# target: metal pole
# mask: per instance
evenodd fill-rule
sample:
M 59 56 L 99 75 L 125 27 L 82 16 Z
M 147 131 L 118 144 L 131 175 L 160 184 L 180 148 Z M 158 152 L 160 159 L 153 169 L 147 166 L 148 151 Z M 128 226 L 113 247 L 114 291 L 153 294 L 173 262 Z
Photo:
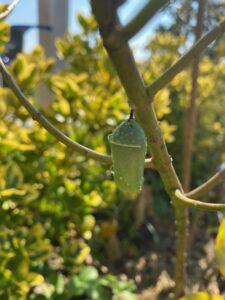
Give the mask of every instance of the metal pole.
M 64 62 L 59 60 L 56 55 L 55 40 L 56 37 L 61 37 L 67 32 L 68 26 L 68 0 L 39 0 L 39 24 L 44 25 L 49 25 L 52 27 L 52 31 L 48 31 L 40 30 L 39 33 L 39 43 L 43 46 L 45 50 L 46 56 L 50 56 L 54 57 L 56 61 L 54 71 L 61 69 L 65 66 Z M 52 97 L 51 93 L 43 83 L 39 88 L 38 91 L 41 106 L 46 107 L 51 103 L 51 99 Z
M 40 43 L 45 49 L 47 56 L 54 56 L 57 60 L 56 67 L 58 69 L 64 65 L 56 58 L 55 39 L 57 37 L 62 37 L 66 33 L 68 26 L 68 0 L 39 0 L 39 24 L 49 25 L 52 26 L 52 31 L 49 32 L 45 31 L 40 31 L 39 34 Z

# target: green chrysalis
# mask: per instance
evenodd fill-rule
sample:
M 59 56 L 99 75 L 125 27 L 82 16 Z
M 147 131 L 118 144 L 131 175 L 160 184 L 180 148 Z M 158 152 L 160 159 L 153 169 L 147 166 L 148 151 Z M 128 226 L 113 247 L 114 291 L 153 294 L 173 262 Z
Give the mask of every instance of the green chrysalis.
M 144 162 L 147 149 L 146 137 L 143 130 L 140 126 L 134 119 L 131 118 L 119 124 L 108 138 L 110 143 L 113 163 L 114 177 L 116 183 L 119 189 L 125 193 L 134 194 L 138 193 L 141 189 L 143 182 Z

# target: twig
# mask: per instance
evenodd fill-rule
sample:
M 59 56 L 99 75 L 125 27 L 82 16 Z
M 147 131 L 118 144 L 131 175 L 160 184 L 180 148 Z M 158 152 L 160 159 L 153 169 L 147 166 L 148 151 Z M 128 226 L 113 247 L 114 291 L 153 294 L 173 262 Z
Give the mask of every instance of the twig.
M 218 172 L 207 181 L 195 189 L 186 194 L 187 197 L 196 197 L 198 198 L 204 195 L 214 188 L 216 186 L 222 182 L 225 181 L 225 167 L 224 169 Z
M 110 156 L 97 152 L 78 143 L 74 141 L 64 134 L 52 124 L 49 120 L 45 118 L 43 114 L 33 107 L 32 105 L 25 96 L 21 90 L 17 85 L 7 70 L 2 60 L 0 58 L 0 71 L 4 79 L 10 88 L 23 106 L 25 107 L 32 117 L 35 120 L 47 130 L 51 134 L 58 140 L 67 146 L 71 148 L 77 152 L 88 157 L 104 163 L 111 164 L 112 160 Z M 145 159 L 145 167 L 153 167 L 152 159 Z
M 174 300 L 178 299 L 183 295 L 184 291 L 186 272 L 185 264 L 186 260 L 187 252 L 187 247 L 188 225 L 188 211 L 186 207 L 180 203 L 178 203 L 175 198 L 173 201 L 175 213 L 176 225 L 176 255 L 175 270 L 175 274 L 174 279 L 176 284 L 174 294 Z
M 184 132 L 182 160 L 182 171 L 183 187 L 185 192 L 189 190 L 190 186 L 191 176 L 192 156 L 194 139 L 195 135 L 196 127 L 196 119 L 197 111 L 196 102 L 198 86 L 199 65 L 200 61 L 200 55 L 196 55 L 193 61 L 192 72 L 191 81 L 192 79 L 192 86 L 189 103 L 184 115 Z M 204 21 L 204 11 L 205 13 L 206 0 L 198 0 L 198 8 L 197 23 L 195 33 L 195 40 L 197 41 L 201 38 L 203 29 Z
M 199 63 L 200 57 L 198 54 L 194 59 L 193 63 L 192 78 L 192 88 L 190 100 L 190 105 L 185 115 L 184 140 L 183 155 L 182 159 L 183 167 L 183 187 L 185 191 L 189 189 L 190 175 L 191 164 L 192 150 L 192 146 L 194 139 L 196 119 L 196 104 L 195 102 L 197 94 L 197 81 L 199 70 Z M 189 225 L 188 210 L 182 204 L 175 201 L 175 209 L 177 228 L 176 262 L 175 277 L 176 286 L 175 293 L 175 299 L 178 299 L 183 290 L 181 289 L 184 285 L 184 282 L 179 282 L 185 278 L 185 274 L 180 279 L 180 274 L 182 274 L 182 268 L 180 271 L 180 265 L 185 265 L 187 254 L 189 242 L 188 229 Z M 199 0 L 199 4 L 197 20 L 196 33 L 196 41 L 199 40 L 202 34 L 203 27 L 204 13 L 206 0 Z M 183 271 L 184 273 L 186 268 L 185 267 Z
M 211 211 L 225 211 L 225 204 L 213 203 L 208 203 L 196 200 L 189 198 L 182 193 L 181 192 L 180 190 L 176 190 L 174 194 L 177 200 L 185 206 L 188 207 L 192 207 L 197 209 L 201 209 Z
M 5 18 L 13 11 L 15 7 L 18 3 L 20 0 L 14 0 L 7 8 L 4 12 L 0 13 L 0 20 L 4 19 Z
M 168 69 L 157 79 L 151 84 L 148 86 L 146 88 L 148 94 L 151 99 L 157 92 L 165 86 L 179 73 L 189 65 L 191 61 L 211 43 L 216 39 L 220 38 L 224 33 L 225 31 L 225 19 L 219 23 L 214 29 L 210 31 L 202 37 L 199 41 L 195 43 L 193 47 L 185 54 L 173 65 Z
M 131 39 L 133 37 L 143 28 L 146 23 L 150 21 L 153 16 L 167 3 L 170 1 L 168 0 L 152 0 L 147 3 L 144 7 L 130 22 L 121 29 L 119 33 L 127 40 Z

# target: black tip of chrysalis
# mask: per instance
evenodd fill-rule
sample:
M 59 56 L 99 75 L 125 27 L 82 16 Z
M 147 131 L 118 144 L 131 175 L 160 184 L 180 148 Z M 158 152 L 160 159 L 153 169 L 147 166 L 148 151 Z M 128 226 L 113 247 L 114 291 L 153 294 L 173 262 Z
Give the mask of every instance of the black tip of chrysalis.
M 134 110 L 132 108 L 130 112 L 129 120 L 133 120 L 134 118 Z

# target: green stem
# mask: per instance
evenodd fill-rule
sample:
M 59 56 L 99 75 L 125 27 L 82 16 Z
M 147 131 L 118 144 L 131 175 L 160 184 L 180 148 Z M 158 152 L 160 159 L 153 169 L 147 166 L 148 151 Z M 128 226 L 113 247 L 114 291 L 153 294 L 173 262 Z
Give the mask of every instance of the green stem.
M 131 39 L 134 36 L 144 27 L 146 23 L 150 21 L 153 16 L 167 3 L 169 3 L 169 0 L 152 0 L 147 3 L 144 7 L 130 22 L 121 29 L 119 33 L 127 40 Z
M 197 109 L 196 100 L 198 92 L 198 80 L 199 72 L 200 56 L 199 54 L 195 56 L 193 61 L 191 78 L 192 84 L 189 103 L 184 115 L 184 121 L 182 159 L 182 180 L 183 188 L 185 192 L 190 189 L 191 175 L 192 164 L 193 146 L 195 137 L 196 127 Z M 206 4 L 206 0 L 198 0 L 198 6 L 197 23 L 195 31 L 195 40 L 197 41 L 201 38 L 203 30 L 204 20 L 204 15 Z
M 198 198 L 204 195 L 214 188 L 216 186 L 222 182 L 225 181 L 225 169 L 222 170 L 218 172 L 207 181 L 195 189 L 186 194 L 187 197 L 196 197 Z
M 197 55 L 205 49 L 206 49 L 208 45 L 214 41 L 214 40 L 219 38 L 224 34 L 225 28 L 225 20 L 223 20 L 212 30 L 210 31 L 202 37 L 199 41 L 195 43 L 193 47 L 178 60 L 175 64 L 165 71 L 162 75 L 146 88 L 146 89 L 148 93 L 151 98 L 160 90 L 164 87 L 179 73 L 186 68 L 195 57 Z
M 175 273 L 175 277 L 174 277 L 176 285 L 175 287 L 174 300 L 176 300 L 180 298 L 180 297 L 184 295 L 185 279 L 185 272 L 186 252 L 187 246 L 188 224 L 188 213 L 187 209 L 184 205 L 177 202 L 176 199 L 173 199 L 174 209 L 175 209 L 176 229 L 176 252 Z
M 185 206 L 188 207 L 192 207 L 196 209 L 201 209 L 211 211 L 225 211 L 225 204 L 213 203 L 208 203 L 196 200 L 189 198 L 183 194 L 180 190 L 176 190 L 174 194 L 177 200 Z

